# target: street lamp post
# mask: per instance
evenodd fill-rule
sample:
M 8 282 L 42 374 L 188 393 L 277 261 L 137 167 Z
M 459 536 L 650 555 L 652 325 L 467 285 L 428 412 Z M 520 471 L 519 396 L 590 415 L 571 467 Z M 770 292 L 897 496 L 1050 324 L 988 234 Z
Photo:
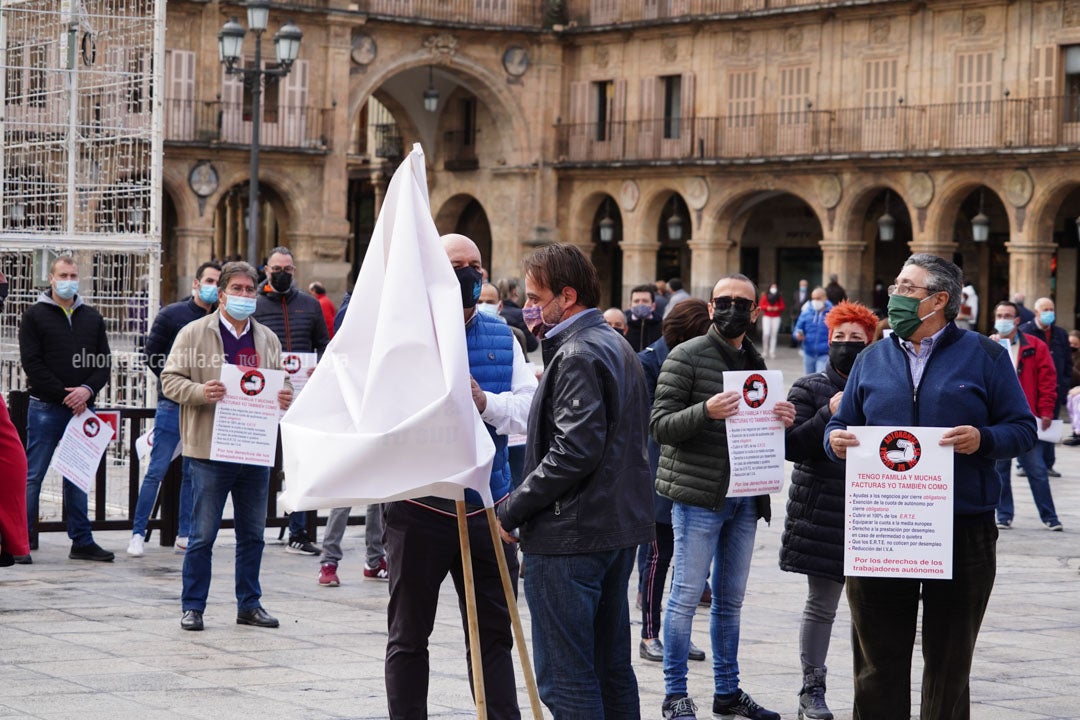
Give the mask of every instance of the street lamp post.
M 249 0 L 246 4 L 249 29 L 255 36 L 255 51 L 253 68 L 244 68 L 241 58 L 242 46 L 246 31 L 236 18 L 232 18 L 223 26 L 218 35 L 220 60 L 225 66 L 227 74 L 242 76 L 245 86 L 250 88 L 252 96 L 252 128 L 247 239 L 247 257 L 252 266 L 258 267 L 259 179 L 262 86 L 264 82 L 286 76 L 297 58 L 302 34 L 301 30 L 290 20 L 275 34 L 274 41 L 278 67 L 265 69 L 261 67 L 261 38 L 267 27 L 270 4 L 268 0 Z

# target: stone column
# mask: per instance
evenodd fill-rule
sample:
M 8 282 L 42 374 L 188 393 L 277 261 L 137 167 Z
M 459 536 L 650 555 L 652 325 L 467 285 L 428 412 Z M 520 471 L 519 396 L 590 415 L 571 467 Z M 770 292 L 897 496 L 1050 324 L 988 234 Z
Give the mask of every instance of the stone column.
M 909 245 L 912 254 L 922 253 L 926 253 L 938 256 L 951 261 L 957 249 L 957 243 L 950 239 L 942 239 L 932 236 L 928 233 L 915 233 Z
M 693 297 L 707 300 L 711 298 L 712 290 L 720 277 L 733 271 L 730 261 L 730 251 L 733 244 L 729 241 L 698 238 L 688 242 L 692 252 L 691 269 L 691 278 L 687 279 L 687 289 Z
M 345 292 L 350 265 L 344 261 L 349 235 L 325 236 L 307 232 L 289 231 L 285 234 L 287 245 L 293 252 L 297 268 L 296 285 L 305 292 L 312 281 L 318 280 L 324 285 L 331 296 L 338 297 Z
M 622 306 L 629 307 L 631 289 L 637 285 L 655 282 L 656 254 L 659 247 L 658 243 L 654 241 L 624 241 L 620 245 L 623 254 L 622 259 L 622 287 L 623 291 Z
M 828 278 L 833 274 L 837 275 L 840 283 L 845 289 L 849 299 L 857 300 L 869 305 L 870 299 L 868 289 L 862 288 L 862 275 L 863 259 L 866 248 L 866 242 L 826 237 L 819 244 L 822 251 L 822 269 L 823 283 L 828 283 Z
M 1050 296 L 1051 261 L 1057 248 L 1056 243 L 1033 240 L 1019 234 L 1005 244 L 1009 254 L 1009 298 L 1013 293 L 1020 292 L 1025 294 L 1028 307 L 1032 306 L 1037 298 Z
M 190 288 L 195 276 L 195 272 L 200 264 L 211 259 L 213 252 L 213 245 L 214 229 L 210 227 L 176 227 L 177 250 L 176 255 L 177 288 L 182 289 Z

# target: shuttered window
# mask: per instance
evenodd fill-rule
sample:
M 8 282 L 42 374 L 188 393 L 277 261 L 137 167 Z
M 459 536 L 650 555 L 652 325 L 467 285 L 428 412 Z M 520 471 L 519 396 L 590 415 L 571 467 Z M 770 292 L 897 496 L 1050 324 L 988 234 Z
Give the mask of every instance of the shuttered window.
M 754 125 L 754 117 L 757 111 L 757 70 L 732 72 L 728 74 L 728 98 L 727 123 L 728 127 L 749 127 Z
M 864 108 L 865 118 L 869 120 L 891 119 L 895 116 L 898 93 L 897 83 L 898 79 L 898 61 L 894 59 L 866 61 L 864 68 Z
M 992 88 L 992 52 L 960 53 L 956 58 L 956 78 L 958 115 L 978 115 L 989 114 Z
M 781 68 L 778 100 L 780 116 L 780 124 L 802 124 L 808 121 L 808 111 L 811 98 L 810 93 L 810 67 L 806 66 Z

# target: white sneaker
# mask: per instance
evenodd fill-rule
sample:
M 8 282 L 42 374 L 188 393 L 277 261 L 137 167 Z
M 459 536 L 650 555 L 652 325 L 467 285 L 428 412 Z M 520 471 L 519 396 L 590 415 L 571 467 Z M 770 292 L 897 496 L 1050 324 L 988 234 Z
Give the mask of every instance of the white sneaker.
M 127 550 L 127 555 L 135 557 L 140 557 L 144 555 L 144 536 L 140 534 L 133 534 Z
M 186 550 L 188 546 L 188 537 L 184 536 L 177 537 L 177 539 L 174 546 L 178 554 L 183 554 Z

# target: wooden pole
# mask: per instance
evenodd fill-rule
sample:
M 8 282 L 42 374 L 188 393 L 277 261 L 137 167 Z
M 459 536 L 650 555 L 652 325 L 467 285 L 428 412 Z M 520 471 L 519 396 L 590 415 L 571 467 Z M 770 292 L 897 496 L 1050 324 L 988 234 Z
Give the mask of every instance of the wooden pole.
M 486 695 L 485 691 L 478 623 L 473 569 L 471 559 L 471 551 L 468 531 L 465 501 L 461 499 L 456 501 L 457 520 L 460 546 L 462 558 L 464 583 L 473 685 L 473 691 L 478 720 L 487 720 Z
M 521 660 L 522 668 L 533 713 L 534 720 L 542 720 L 543 716 L 537 687 L 526 644 L 515 595 L 503 550 L 503 542 L 498 530 L 498 522 L 493 508 L 485 508 L 503 587 L 510 615 L 515 640 Z

